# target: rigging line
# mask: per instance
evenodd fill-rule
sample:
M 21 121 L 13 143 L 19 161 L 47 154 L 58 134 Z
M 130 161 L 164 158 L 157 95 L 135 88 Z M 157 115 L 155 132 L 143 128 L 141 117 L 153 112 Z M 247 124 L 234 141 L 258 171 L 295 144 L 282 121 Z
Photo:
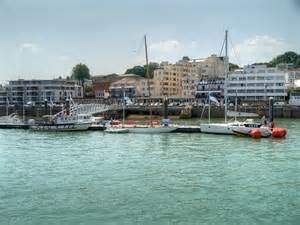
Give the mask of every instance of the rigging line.
M 225 40 L 224 38 L 221 50 L 219 54 L 219 58 L 220 56 L 221 58 L 222 54 L 225 44 Z
M 234 47 L 233 42 L 230 36 L 229 39 L 229 40 L 232 47 L 233 52 L 238 64 L 241 65 L 241 61 L 240 58 L 236 52 Z

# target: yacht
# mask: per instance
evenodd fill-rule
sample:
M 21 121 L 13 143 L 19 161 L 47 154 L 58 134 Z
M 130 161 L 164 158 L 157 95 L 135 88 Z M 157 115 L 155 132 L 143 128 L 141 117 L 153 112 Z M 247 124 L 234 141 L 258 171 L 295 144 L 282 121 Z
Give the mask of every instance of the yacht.
M 228 55 L 228 32 L 226 29 L 225 36 L 225 42 L 224 40 L 225 48 L 224 66 L 225 70 L 225 81 L 224 92 L 225 104 L 224 102 L 225 110 L 225 122 L 223 123 L 210 123 L 210 94 L 209 97 L 209 113 L 208 111 L 209 117 L 209 123 L 207 124 L 200 124 L 200 129 L 202 133 L 221 134 L 234 134 L 233 129 L 239 127 L 245 127 L 258 128 L 262 125 L 260 123 L 256 123 L 252 120 L 249 119 L 243 122 L 241 122 L 237 121 L 237 115 L 238 117 L 237 108 L 237 96 L 236 99 L 235 108 L 235 113 L 231 113 L 235 118 L 234 122 L 227 122 L 228 113 L 227 104 L 227 90 L 226 88 L 228 76 L 228 65 L 229 60 Z

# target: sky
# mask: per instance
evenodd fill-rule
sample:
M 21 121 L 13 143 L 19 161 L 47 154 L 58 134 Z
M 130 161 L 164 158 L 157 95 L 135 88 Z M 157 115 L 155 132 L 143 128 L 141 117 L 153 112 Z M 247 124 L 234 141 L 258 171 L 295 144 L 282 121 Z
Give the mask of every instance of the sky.
M 220 54 L 225 30 L 229 29 L 229 47 L 230 61 L 241 65 L 270 60 L 277 55 L 290 50 L 300 53 L 300 0 L 169 0 L 125 0 L 121 1 L 113 0 L 108 1 L 90 0 L 0 0 L 0 81 L 15 79 L 51 79 L 60 76 L 65 77 L 71 75 L 72 67 L 78 63 L 85 63 L 90 69 L 92 75 L 99 75 L 113 73 L 124 73 L 126 69 L 135 65 L 142 65 L 145 61 L 143 45 L 143 35 L 147 35 L 149 54 L 149 60 L 158 62 L 163 61 L 175 62 L 184 56 L 192 58 L 203 58 L 213 54 Z

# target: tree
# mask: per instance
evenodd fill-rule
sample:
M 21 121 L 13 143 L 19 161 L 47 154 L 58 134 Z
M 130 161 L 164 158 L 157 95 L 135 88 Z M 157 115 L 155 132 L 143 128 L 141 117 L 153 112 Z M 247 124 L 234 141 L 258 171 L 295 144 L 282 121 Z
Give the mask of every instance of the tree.
M 298 54 L 294 52 L 290 51 L 288 51 L 281 55 L 279 55 L 273 59 L 272 59 L 270 63 L 272 65 L 270 66 L 275 66 L 282 63 L 284 64 L 288 63 L 288 64 L 290 63 L 296 65 L 297 60 L 298 58 Z
M 237 64 L 229 63 L 229 71 L 233 71 L 240 68 L 239 67 Z
M 147 69 L 147 65 L 143 65 L 145 66 L 135 66 L 132 68 L 127 69 L 125 72 L 125 74 L 133 74 L 138 75 L 144 77 L 146 77 Z M 154 70 L 158 68 L 160 64 L 151 62 L 150 64 L 149 62 L 149 74 L 150 78 L 153 78 L 154 72 Z
M 79 80 L 81 83 L 82 87 L 84 87 L 84 83 L 85 79 L 90 79 L 90 73 L 89 68 L 84 64 L 81 63 L 77 64 L 77 65 L 73 67 L 72 72 L 71 78 L 74 79 Z
M 300 67 L 300 55 L 298 55 L 298 57 L 296 61 L 296 65 L 295 63 L 296 67 Z
M 138 75 L 144 77 L 146 76 L 146 72 L 144 67 L 142 66 L 135 66 L 132 68 L 130 68 L 126 70 L 125 74 L 133 74 Z

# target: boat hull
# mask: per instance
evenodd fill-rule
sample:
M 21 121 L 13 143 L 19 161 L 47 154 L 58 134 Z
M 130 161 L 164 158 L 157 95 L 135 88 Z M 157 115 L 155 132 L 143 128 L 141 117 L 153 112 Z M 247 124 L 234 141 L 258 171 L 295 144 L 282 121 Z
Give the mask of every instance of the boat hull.
M 36 131 L 45 131 L 54 132 L 71 131 L 83 131 L 88 130 L 91 125 L 90 123 L 85 123 L 81 124 L 55 124 L 51 125 L 47 124 L 43 125 L 34 125 L 30 126 L 30 129 Z
M 105 130 L 103 130 L 107 133 L 129 133 L 129 129 L 125 128 L 108 128 Z
M 232 128 L 235 127 L 227 124 L 201 124 L 200 127 L 201 133 L 219 134 L 225 134 L 232 135 L 234 134 Z
M 138 127 L 134 128 L 128 128 L 130 133 L 137 133 L 148 134 L 165 133 L 169 133 L 174 131 L 178 128 L 168 127 L 147 127 L 141 128 Z
M 260 131 L 261 135 L 261 137 L 269 137 L 273 134 L 272 133 L 269 128 L 265 127 L 257 128 L 241 127 L 237 127 L 232 129 L 233 133 L 238 136 L 246 136 L 250 137 L 251 135 L 251 133 L 252 129 L 256 129 Z

